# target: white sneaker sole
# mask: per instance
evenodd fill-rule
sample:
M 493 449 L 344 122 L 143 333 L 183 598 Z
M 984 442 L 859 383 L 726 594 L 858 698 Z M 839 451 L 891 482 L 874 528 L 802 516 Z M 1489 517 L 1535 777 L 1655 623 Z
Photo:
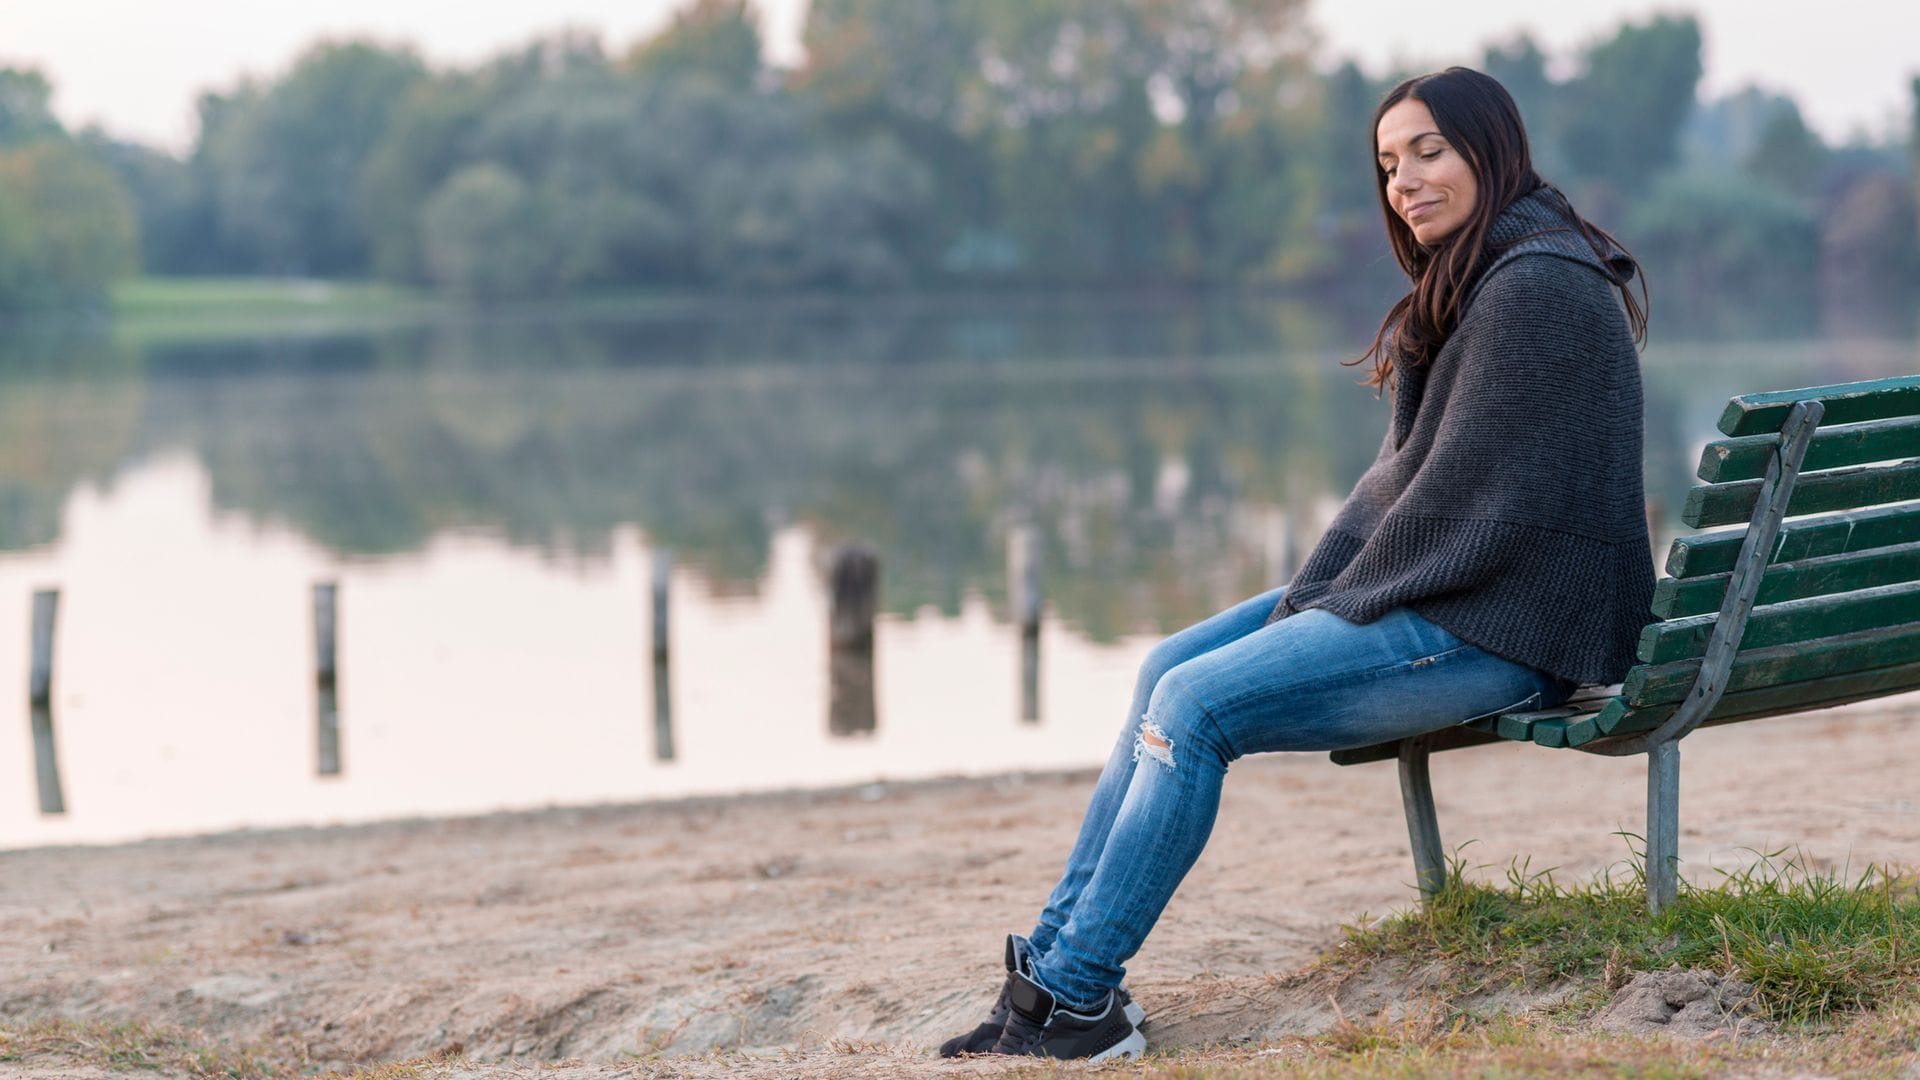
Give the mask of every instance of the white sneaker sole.
M 1088 1060 L 1094 1062 L 1119 1059 L 1130 1060 L 1139 1060 L 1144 1054 L 1146 1043 L 1144 1036 L 1136 1029 L 1124 1040 L 1100 1054 L 1091 1056 Z

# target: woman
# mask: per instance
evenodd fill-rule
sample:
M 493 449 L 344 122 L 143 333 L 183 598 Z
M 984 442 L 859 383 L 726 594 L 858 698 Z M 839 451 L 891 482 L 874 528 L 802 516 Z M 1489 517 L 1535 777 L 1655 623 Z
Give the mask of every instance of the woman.
M 1458 67 L 1407 81 L 1390 92 L 1375 113 L 1376 182 L 1391 244 L 1413 287 L 1386 315 L 1370 350 L 1373 386 L 1393 388 L 1391 421 L 1380 451 L 1290 586 L 1245 601 L 1159 643 L 1143 663 L 1124 731 L 1101 775 L 1064 872 L 1029 938 L 1008 937 L 1006 982 L 988 1022 L 942 1046 L 942 1055 L 985 1052 L 1095 1058 L 1139 1056 L 1141 1012 L 1120 987 L 1125 968 L 1209 837 L 1227 764 L 1248 752 L 1334 750 L 1407 737 L 1503 711 L 1559 705 L 1577 685 L 1621 680 L 1649 611 L 1653 580 L 1641 485 L 1642 402 L 1635 342 L 1645 338 L 1644 308 L 1626 290 L 1636 267 L 1623 249 L 1534 173 L 1521 117 L 1506 90 L 1486 75 Z

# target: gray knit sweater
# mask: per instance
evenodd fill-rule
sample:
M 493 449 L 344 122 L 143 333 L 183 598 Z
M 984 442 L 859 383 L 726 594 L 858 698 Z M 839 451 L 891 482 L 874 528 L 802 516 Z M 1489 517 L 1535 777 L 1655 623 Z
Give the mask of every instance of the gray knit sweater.
M 1456 329 L 1429 365 L 1395 369 L 1392 420 L 1379 452 L 1267 621 L 1318 607 L 1363 624 L 1402 604 L 1484 650 L 1576 683 L 1617 683 L 1633 663 L 1638 632 L 1650 619 L 1653 573 L 1642 486 L 1642 395 L 1637 353 L 1612 284 L 1634 274 L 1633 262 L 1618 251 L 1604 264 L 1576 232 L 1535 233 L 1567 226 L 1544 189 L 1515 200 L 1496 218 L 1489 235 L 1491 263 L 1475 285 Z

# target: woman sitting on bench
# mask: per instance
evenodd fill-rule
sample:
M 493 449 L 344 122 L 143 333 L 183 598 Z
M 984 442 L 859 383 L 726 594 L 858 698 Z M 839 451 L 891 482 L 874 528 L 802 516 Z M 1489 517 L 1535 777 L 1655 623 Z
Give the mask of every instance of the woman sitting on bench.
M 1522 120 L 1509 93 L 1488 75 L 1458 67 L 1403 82 L 1386 96 L 1374 115 L 1375 178 L 1389 242 L 1412 287 L 1387 313 L 1369 351 L 1372 387 L 1392 389 L 1391 421 L 1378 454 L 1290 585 L 1253 597 L 1160 642 L 1144 661 L 1120 737 L 1098 781 L 1064 871 L 1030 935 L 1008 937 L 1006 982 L 987 1022 L 941 1047 L 943 1056 L 984 1052 L 1098 1059 L 1142 1054 L 1141 1012 L 1121 987 L 1124 970 L 1208 840 L 1228 764 L 1247 753 L 1341 749 L 1401 739 L 1503 711 L 1557 706 L 1578 684 L 1619 682 L 1630 665 L 1654 586 L 1642 492 L 1642 395 L 1635 342 L 1645 338 L 1644 308 L 1627 291 L 1635 263 L 1607 232 L 1583 220 L 1533 169 Z

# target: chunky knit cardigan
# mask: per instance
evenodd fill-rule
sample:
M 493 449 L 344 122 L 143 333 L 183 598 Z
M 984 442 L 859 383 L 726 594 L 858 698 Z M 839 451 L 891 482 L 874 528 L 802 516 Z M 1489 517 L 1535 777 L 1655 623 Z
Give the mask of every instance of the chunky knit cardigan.
M 1642 486 L 1642 394 L 1637 354 L 1613 285 L 1633 276 L 1633 262 L 1617 250 L 1604 262 L 1556 210 L 1554 197 L 1545 188 L 1514 200 L 1489 228 L 1489 265 L 1474 286 L 1456 328 L 1429 365 L 1395 368 L 1392 422 L 1377 456 L 1298 573 L 1268 623 L 1314 607 L 1363 624 L 1403 605 L 1484 650 L 1575 683 L 1613 683 L 1624 678 L 1649 611 L 1654 582 Z

